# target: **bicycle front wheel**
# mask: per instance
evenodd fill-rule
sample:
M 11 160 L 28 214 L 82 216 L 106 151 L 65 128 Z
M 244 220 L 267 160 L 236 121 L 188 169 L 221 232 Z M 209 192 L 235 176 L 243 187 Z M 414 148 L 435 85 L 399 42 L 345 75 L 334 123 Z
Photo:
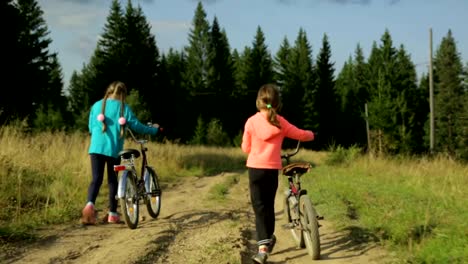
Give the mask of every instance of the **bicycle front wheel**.
M 284 202 L 284 214 L 286 227 L 290 230 L 292 236 L 295 243 L 296 247 L 303 248 L 305 247 L 304 241 L 303 234 L 300 223 L 299 216 L 298 204 L 292 204 L 290 201 L 290 196 L 289 191 L 288 189 L 285 193 L 284 199 L 283 204 Z
M 124 180 L 125 187 L 124 196 L 120 199 L 121 211 L 124 216 L 126 224 L 129 228 L 134 229 L 137 227 L 139 218 L 139 205 L 137 187 L 135 182 L 136 176 L 130 173 L 133 173 L 129 171 L 127 177 L 123 177 L 122 180 Z
M 314 261 L 320 258 L 320 239 L 318 227 L 318 223 L 317 214 L 308 195 L 301 195 L 300 198 L 301 222 L 303 227 L 303 234 L 305 246 L 309 255 L 311 256 Z
M 160 212 L 161 206 L 161 194 L 162 194 L 160 185 L 158 177 L 156 173 L 153 169 L 148 167 L 147 172 L 145 179 L 146 194 L 146 198 L 145 200 L 147 208 L 149 215 L 153 218 L 157 218 Z

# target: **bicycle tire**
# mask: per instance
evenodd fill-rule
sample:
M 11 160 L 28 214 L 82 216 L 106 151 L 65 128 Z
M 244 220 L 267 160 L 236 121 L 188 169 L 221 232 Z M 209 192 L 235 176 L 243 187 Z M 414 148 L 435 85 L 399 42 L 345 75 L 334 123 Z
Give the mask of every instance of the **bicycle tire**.
M 318 223 L 317 214 L 315 209 L 312 204 L 310 197 L 307 195 L 301 195 L 300 198 L 301 221 L 303 228 L 303 236 L 306 248 L 308 253 L 312 258 L 314 260 L 318 260 L 320 257 L 320 239 L 318 227 Z
M 290 230 L 292 236 L 295 243 L 296 247 L 303 248 L 305 247 L 303 234 L 298 223 L 293 220 L 293 216 L 297 214 L 298 213 L 294 212 L 295 209 L 291 207 L 289 200 L 289 190 L 287 190 L 284 196 L 284 209 L 285 223 Z
M 124 177 L 125 181 L 125 189 L 124 196 L 120 200 L 121 210 L 127 225 L 130 229 L 134 229 L 137 227 L 139 218 L 139 205 L 137 187 L 135 181 L 136 178 L 135 175 L 129 175 L 133 172 L 127 172 L 130 174 L 126 177 Z
M 162 193 L 158 177 L 156 173 L 152 168 L 148 167 L 147 170 L 147 177 L 145 177 L 145 186 L 147 186 L 145 200 L 146 205 L 148 213 L 152 218 L 156 219 L 160 213 L 161 207 L 161 197 Z

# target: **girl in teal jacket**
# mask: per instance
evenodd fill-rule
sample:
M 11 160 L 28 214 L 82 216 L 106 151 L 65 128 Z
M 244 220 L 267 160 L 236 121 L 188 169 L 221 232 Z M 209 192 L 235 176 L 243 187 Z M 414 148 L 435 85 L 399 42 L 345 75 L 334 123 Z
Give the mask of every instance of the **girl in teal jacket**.
M 104 176 L 104 169 L 107 164 L 107 175 L 109 190 L 109 208 L 108 223 L 119 223 L 120 221 L 117 211 L 117 202 L 116 197 L 118 184 L 117 180 L 117 176 L 113 169 L 114 165 L 118 165 L 120 162 L 118 154 L 123 148 L 124 142 L 125 127 L 127 126 L 137 133 L 155 135 L 158 131 L 159 125 L 147 126 L 140 122 L 125 102 L 127 91 L 125 84 L 121 82 L 117 81 L 110 84 L 105 94 L 104 98 L 94 103 L 89 114 L 89 121 L 88 125 L 91 136 L 89 148 L 88 152 L 90 156 L 92 175 L 92 180 L 88 188 L 87 203 L 82 212 L 82 224 L 96 224 L 95 204 Z

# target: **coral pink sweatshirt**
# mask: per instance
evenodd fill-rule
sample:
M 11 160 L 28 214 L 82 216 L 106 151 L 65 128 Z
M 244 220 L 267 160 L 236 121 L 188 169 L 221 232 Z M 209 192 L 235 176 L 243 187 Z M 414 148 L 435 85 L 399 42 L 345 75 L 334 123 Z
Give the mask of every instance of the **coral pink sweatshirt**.
M 252 168 L 275 169 L 281 169 L 282 167 L 281 152 L 282 144 L 284 137 L 304 141 L 311 141 L 314 139 L 314 135 L 312 131 L 304 130 L 300 129 L 289 123 L 286 119 L 279 115 L 276 115 L 281 126 L 281 129 L 269 123 L 266 116 L 266 113 L 258 112 L 248 119 L 245 124 L 241 147 L 244 152 L 249 154 L 248 155 L 246 166 Z

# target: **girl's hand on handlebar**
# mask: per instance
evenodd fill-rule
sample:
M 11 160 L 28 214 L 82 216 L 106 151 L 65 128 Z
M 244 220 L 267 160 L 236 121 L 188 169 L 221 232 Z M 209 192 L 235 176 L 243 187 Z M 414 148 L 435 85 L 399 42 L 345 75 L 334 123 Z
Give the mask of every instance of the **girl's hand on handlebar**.
M 162 129 L 164 128 L 159 125 L 160 124 L 148 122 L 147 125 L 151 127 L 156 128 L 160 131 L 164 130 Z
M 162 127 L 158 124 L 152 124 L 153 127 L 158 129 L 159 131 L 163 131 L 163 127 Z

